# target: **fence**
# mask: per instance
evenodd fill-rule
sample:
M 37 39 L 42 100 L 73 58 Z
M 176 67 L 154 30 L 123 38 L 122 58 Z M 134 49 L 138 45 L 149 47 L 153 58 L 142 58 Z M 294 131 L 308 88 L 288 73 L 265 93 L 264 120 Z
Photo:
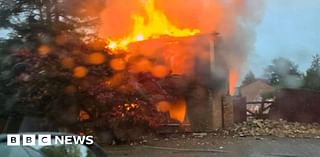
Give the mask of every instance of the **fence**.
M 269 112 L 271 107 L 273 106 L 274 102 L 275 101 L 269 101 L 263 100 L 265 101 L 258 101 L 250 102 L 246 102 L 246 112 L 247 117 L 252 117 L 258 119 L 265 119 L 269 117 Z

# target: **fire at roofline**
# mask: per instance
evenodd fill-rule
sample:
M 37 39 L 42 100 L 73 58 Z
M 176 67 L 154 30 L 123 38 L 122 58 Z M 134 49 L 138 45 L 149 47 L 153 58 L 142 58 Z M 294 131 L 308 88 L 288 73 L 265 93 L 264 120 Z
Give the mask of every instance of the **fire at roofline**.
M 122 50 L 128 50 L 131 43 L 153 39 L 157 39 L 164 36 L 173 37 L 187 37 L 214 32 L 218 32 L 222 34 L 223 38 L 219 45 L 219 50 L 223 56 L 224 60 L 229 72 L 229 91 L 232 95 L 236 85 L 240 77 L 240 72 L 245 65 L 245 61 L 247 57 L 253 49 L 255 32 L 254 28 L 261 18 L 263 4 L 262 0 L 190 0 L 173 0 L 169 2 L 160 0 L 109 0 L 106 4 L 106 9 L 101 13 L 102 23 L 100 30 L 100 36 L 106 37 L 107 48 L 112 49 L 114 54 Z M 147 52 L 148 48 L 138 54 L 154 59 L 161 55 L 180 67 L 180 72 L 188 69 L 190 62 L 180 60 L 189 60 L 196 56 L 197 58 L 206 57 L 201 54 L 203 47 L 197 46 L 199 49 L 192 48 L 193 52 L 191 55 L 184 53 L 186 48 L 182 46 L 173 48 L 168 52 L 159 54 L 159 50 L 155 52 Z M 123 58 L 116 57 L 114 64 L 116 69 L 122 69 L 130 57 L 134 56 L 133 53 L 137 54 L 137 51 L 132 52 L 132 48 Z M 163 66 L 157 66 L 155 73 L 162 75 L 168 71 L 173 71 L 173 69 Z M 151 66 L 160 64 L 154 64 L 154 60 L 147 59 L 142 61 L 141 66 Z M 154 47 L 153 43 L 148 43 Z M 169 42 L 164 40 L 165 44 Z

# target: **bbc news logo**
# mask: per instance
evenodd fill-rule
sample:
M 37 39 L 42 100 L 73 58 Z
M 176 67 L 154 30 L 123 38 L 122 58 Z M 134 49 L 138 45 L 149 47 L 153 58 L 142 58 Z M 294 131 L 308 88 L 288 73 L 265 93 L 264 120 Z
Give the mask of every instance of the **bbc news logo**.
M 33 146 L 37 145 L 41 146 L 56 145 L 69 145 L 74 144 L 91 145 L 94 143 L 93 138 L 93 136 L 89 136 L 69 135 L 59 135 L 41 134 L 8 134 L 7 137 L 7 145 L 10 146 L 21 146 L 19 145 L 28 146 Z

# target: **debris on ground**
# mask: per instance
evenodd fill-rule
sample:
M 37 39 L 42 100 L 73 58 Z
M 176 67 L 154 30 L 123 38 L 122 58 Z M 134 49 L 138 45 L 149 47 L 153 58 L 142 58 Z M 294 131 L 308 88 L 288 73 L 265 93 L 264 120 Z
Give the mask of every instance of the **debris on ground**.
M 241 137 L 252 136 L 266 136 L 287 137 L 297 137 L 312 138 L 316 138 L 320 136 L 320 124 L 318 123 L 307 123 L 289 122 L 282 120 L 276 121 L 272 120 L 252 119 L 254 120 L 250 120 L 237 124 L 236 124 L 232 127 L 221 131 L 223 135 L 228 135 Z
M 288 122 L 284 120 L 277 120 L 279 121 L 271 120 L 253 119 L 240 123 L 234 124 L 233 127 L 206 132 L 179 132 L 156 134 L 151 134 L 144 136 L 140 137 L 139 140 L 129 142 L 130 146 L 139 145 L 143 145 L 155 143 L 162 143 L 165 145 L 169 143 L 178 147 L 182 147 L 186 146 L 190 143 L 200 146 L 216 146 L 220 144 L 220 140 L 212 140 L 217 138 L 222 140 L 229 139 L 236 139 L 244 137 L 252 137 L 257 141 L 264 140 L 267 136 L 276 137 L 303 138 L 307 138 L 320 139 L 320 123 L 308 123 Z M 216 148 L 223 149 L 224 146 Z
M 202 133 L 192 133 L 192 136 L 196 138 L 202 138 L 208 135 L 206 134 L 208 133 L 202 132 L 204 133 L 200 132 Z

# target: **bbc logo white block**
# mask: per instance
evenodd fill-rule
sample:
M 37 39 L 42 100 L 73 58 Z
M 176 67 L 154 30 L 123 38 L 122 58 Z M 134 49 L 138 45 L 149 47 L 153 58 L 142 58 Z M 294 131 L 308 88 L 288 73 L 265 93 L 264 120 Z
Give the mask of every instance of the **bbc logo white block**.
M 38 137 L 38 145 L 43 146 L 51 145 L 51 135 L 47 134 L 39 134 Z
M 88 135 L 88 136 L 68 135 L 67 135 L 57 136 L 59 135 L 53 136 L 49 134 L 38 134 L 38 135 L 28 133 L 30 134 L 7 134 L 7 145 L 10 146 L 21 146 L 19 145 L 28 146 L 32 146 L 37 145 L 42 146 L 46 146 L 54 144 L 86 144 L 90 145 L 94 143 L 93 140 L 93 136 Z
M 35 145 L 36 140 L 36 136 L 33 134 L 23 134 L 22 139 L 22 144 L 26 146 L 31 146 Z
M 7 145 L 10 146 L 19 146 L 20 144 L 20 134 L 8 134 L 7 137 Z

